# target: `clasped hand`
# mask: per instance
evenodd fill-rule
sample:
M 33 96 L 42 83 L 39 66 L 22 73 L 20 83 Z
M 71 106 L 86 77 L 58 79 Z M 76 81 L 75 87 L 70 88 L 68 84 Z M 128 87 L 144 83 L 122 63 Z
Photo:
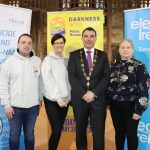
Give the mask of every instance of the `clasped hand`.
M 67 106 L 70 101 L 70 100 L 66 98 L 67 99 L 63 99 L 59 104 L 60 107 L 67 107 Z
M 88 103 L 92 102 L 93 101 L 94 101 L 95 94 L 91 91 L 87 91 L 87 93 L 81 98 Z

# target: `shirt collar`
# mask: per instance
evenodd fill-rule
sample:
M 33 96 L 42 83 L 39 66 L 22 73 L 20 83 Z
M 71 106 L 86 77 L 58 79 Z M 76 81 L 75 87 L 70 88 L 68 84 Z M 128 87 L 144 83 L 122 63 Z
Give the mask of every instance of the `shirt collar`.
M 90 53 L 94 53 L 94 47 L 90 50 L 92 52 Z M 89 50 L 88 50 L 84 47 L 85 54 L 87 50 L 88 52 Z

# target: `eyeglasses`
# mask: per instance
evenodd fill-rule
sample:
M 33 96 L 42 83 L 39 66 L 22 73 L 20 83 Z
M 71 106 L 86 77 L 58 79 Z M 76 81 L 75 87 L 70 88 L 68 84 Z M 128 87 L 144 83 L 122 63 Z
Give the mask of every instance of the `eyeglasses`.
M 58 46 L 59 45 L 64 45 L 64 42 L 60 42 L 59 44 L 59 42 L 55 42 L 54 45 Z

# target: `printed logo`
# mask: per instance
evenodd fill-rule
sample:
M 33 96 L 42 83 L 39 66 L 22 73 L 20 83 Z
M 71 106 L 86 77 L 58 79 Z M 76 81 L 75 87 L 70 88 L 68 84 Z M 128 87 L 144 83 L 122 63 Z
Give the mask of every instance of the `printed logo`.
M 1 9 L 3 10 L 0 10 L 0 22 L 9 22 L 7 23 L 11 24 L 24 25 L 25 24 L 24 19 L 23 21 L 21 17 L 21 19 L 15 18 L 17 17 L 12 14 L 8 14 L 8 13 L 5 9 Z
M 34 71 L 34 74 L 38 74 L 38 70 L 36 66 L 33 67 Z
M 61 34 L 61 35 L 65 36 L 66 31 L 65 30 L 65 22 L 63 18 L 59 17 L 57 17 L 53 18 L 53 20 L 51 22 L 50 35 L 52 36 L 57 33 Z
M 131 28 L 134 30 L 139 30 L 139 38 L 138 36 L 139 40 L 150 40 L 150 20 L 146 19 L 144 20 L 141 18 L 139 18 L 139 20 L 132 21 L 131 24 Z
M 37 78 L 38 76 L 38 69 L 35 65 L 33 68 L 34 72 L 34 77 Z
M 5 9 L 1 9 L 3 10 L 0 10 L 0 22 L 7 22 L 8 18 L 8 14 L 6 10 Z

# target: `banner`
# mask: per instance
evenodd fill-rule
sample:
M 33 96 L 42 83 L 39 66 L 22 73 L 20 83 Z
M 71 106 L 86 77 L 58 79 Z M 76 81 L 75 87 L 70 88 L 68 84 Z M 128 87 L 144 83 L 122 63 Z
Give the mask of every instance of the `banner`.
M 124 36 L 126 39 L 130 39 L 133 41 L 134 47 L 134 55 L 135 59 L 142 61 L 145 64 L 148 71 L 150 74 L 150 14 L 150 8 L 141 8 L 143 9 L 139 9 L 129 10 L 124 12 L 124 27 L 125 31 L 124 32 Z M 142 114 L 142 117 L 139 123 L 138 129 L 138 133 L 139 145 L 138 150 L 150 150 L 150 106 L 149 106 L 148 105 L 148 109 Z M 149 104 L 150 105 L 150 99 L 149 101 Z
M 7 5 L 0 4 L 0 68 L 8 57 L 12 55 L 13 55 L 17 48 L 18 39 L 21 34 L 26 33 L 30 33 L 31 15 L 32 11 L 31 10 L 15 7 L 14 7 Z M 10 131 L 8 119 L 5 114 L 4 112 L 4 108 L 0 105 L 0 150 L 9 150 L 9 129 Z M 20 150 L 24 150 L 24 145 L 23 136 L 23 132 L 21 138 Z
M 81 39 L 83 30 L 88 27 L 91 27 L 95 29 L 97 33 L 97 40 L 95 46 L 95 48 L 102 50 L 103 50 L 103 24 L 104 20 L 103 11 L 99 10 L 93 11 L 89 10 L 91 11 L 74 11 L 54 12 L 48 12 L 47 15 L 47 48 L 48 52 L 53 51 L 53 48 L 51 44 L 51 38 L 54 34 L 59 33 L 65 36 L 66 40 L 65 49 L 63 53 L 68 57 L 69 57 L 69 53 L 73 51 L 83 47 L 82 41 Z M 70 106 L 67 117 L 64 124 L 62 131 L 62 135 L 60 140 L 58 149 L 61 150 L 76 150 L 75 137 L 76 128 L 75 124 L 75 120 L 73 116 L 73 112 L 71 107 Z M 88 123 L 87 131 L 88 141 L 88 150 L 92 150 L 92 135 L 90 125 L 90 123 Z

